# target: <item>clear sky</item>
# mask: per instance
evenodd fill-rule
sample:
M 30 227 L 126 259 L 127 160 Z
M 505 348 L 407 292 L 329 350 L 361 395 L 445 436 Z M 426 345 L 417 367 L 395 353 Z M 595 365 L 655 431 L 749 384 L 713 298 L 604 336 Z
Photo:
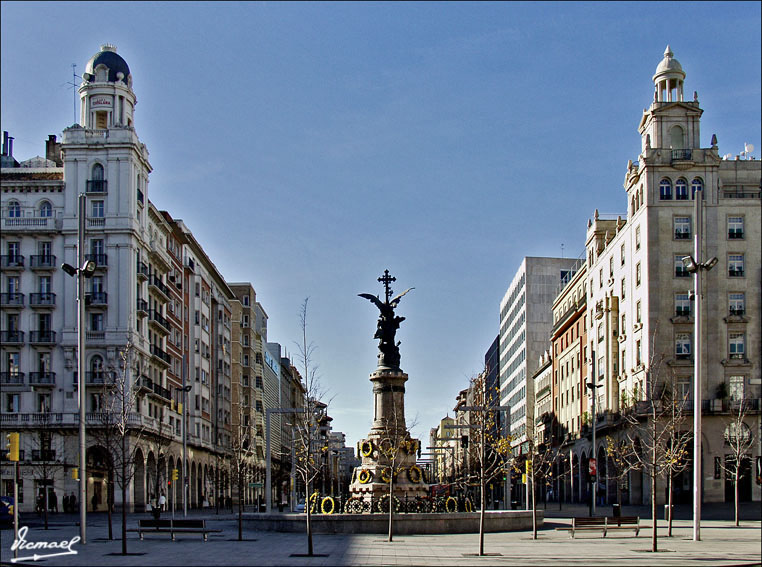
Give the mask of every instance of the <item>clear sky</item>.
M 376 366 L 376 308 L 357 293 L 382 291 L 376 280 L 387 267 L 398 279 L 397 290 L 416 287 L 399 305 L 402 367 L 409 375 L 405 413 L 418 422 L 413 433 L 423 436 L 454 406 L 455 396 L 482 367 L 485 352 L 499 331 L 499 303 L 523 256 L 562 256 L 577 257 L 583 253 L 586 223 L 596 207 L 603 213 L 626 213 L 623 178 L 628 158 L 636 162 L 640 147 L 637 124 L 653 96 L 652 76 L 668 43 L 686 72 L 686 96 L 697 91 L 703 110 L 701 141 L 705 148 L 716 132 L 721 153 L 738 154 L 749 141 L 761 153 L 760 2 L 528 3 L 321 3 L 1 2 L 2 128 L 15 137 L 14 155 L 20 160 L 44 153 L 44 139 L 74 123 L 71 63 L 79 74 L 102 43 L 114 43 L 131 68 L 138 101 L 134 124 L 153 165 L 148 195 L 156 206 L 185 221 L 228 281 L 251 281 L 269 316 L 269 340 L 296 352 L 300 304 L 309 295 L 308 331 L 324 386 L 330 391 L 334 429 L 345 431 L 350 445 L 368 433 L 372 418 L 372 393 L 368 375 Z

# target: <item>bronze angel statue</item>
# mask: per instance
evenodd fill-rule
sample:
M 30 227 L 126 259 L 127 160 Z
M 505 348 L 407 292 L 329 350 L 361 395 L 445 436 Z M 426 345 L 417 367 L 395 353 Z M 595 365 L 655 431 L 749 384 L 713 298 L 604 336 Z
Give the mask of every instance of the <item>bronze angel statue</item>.
M 399 369 L 400 358 L 399 347 L 400 342 L 395 343 L 395 337 L 396 331 L 405 317 L 395 316 L 394 310 L 398 305 L 402 297 L 415 288 L 409 288 L 390 300 L 389 297 L 392 291 L 389 287 L 389 283 L 397 279 L 389 276 L 388 269 L 384 275 L 377 280 L 385 284 L 385 300 L 383 301 L 377 296 L 367 293 L 357 294 L 369 300 L 376 305 L 380 312 L 377 328 L 374 338 L 379 339 L 379 345 L 378 366 L 388 368 Z

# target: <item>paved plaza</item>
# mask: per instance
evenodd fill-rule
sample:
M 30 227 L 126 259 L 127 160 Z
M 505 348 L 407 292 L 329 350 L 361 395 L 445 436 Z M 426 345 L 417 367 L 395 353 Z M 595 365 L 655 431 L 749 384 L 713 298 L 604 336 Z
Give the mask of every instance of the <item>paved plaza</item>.
M 758 505 L 745 507 L 741 527 L 736 528 L 730 521 L 716 517 L 729 517 L 727 506 L 717 510 L 707 509 L 702 524 L 702 542 L 692 542 L 692 526 L 687 509 L 678 509 L 672 537 L 666 537 L 666 523 L 659 521 L 659 553 L 650 553 L 650 519 L 643 520 L 644 528 L 636 539 L 631 532 L 621 532 L 602 538 L 600 533 L 583 534 L 572 541 L 567 532 L 554 529 L 569 526 L 573 515 L 585 515 L 585 508 L 575 507 L 546 511 L 547 519 L 536 540 L 532 539 L 531 532 L 511 532 L 486 534 L 485 557 L 478 557 L 478 534 L 396 536 L 390 544 L 383 535 L 314 535 L 315 557 L 306 557 L 306 535 L 243 530 L 245 541 L 238 542 L 235 516 L 228 513 L 188 513 L 193 518 L 205 518 L 209 527 L 224 530 L 211 536 L 204 543 L 200 535 L 185 535 L 172 542 L 167 534 L 146 536 L 141 542 L 135 533 L 128 534 L 128 556 L 121 556 L 121 541 L 108 541 L 105 514 L 91 514 L 88 520 L 88 545 L 74 545 L 79 554 L 19 563 L 29 565 L 121 565 L 125 566 L 168 565 L 434 565 L 619 565 L 760 565 L 762 527 L 760 523 Z M 58 541 L 70 539 L 78 534 L 74 516 L 59 515 L 51 520 L 51 530 L 45 531 L 37 518 L 29 518 L 28 541 Z M 10 565 L 13 530 L 2 529 L 2 565 Z M 141 514 L 128 517 L 128 527 L 135 527 Z M 119 534 L 119 518 L 114 519 L 115 536 Z M 20 558 L 32 554 L 23 551 Z

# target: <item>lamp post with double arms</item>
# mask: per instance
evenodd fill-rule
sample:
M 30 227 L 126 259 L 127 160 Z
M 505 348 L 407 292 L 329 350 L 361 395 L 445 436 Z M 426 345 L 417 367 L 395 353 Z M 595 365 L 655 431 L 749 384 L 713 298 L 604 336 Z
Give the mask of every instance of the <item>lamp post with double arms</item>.
M 85 335 L 85 278 L 91 278 L 96 268 L 96 262 L 85 258 L 85 252 L 86 194 L 80 193 L 78 199 L 78 225 L 77 268 L 66 263 L 62 264 L 61 269 L 70 276 L 76 277 L 76 288 L 78 309 L 77 314 L 77 365 L 79 396 L 79 467 L 80 537 L 81 543 L 86 545 L 86 517 L 87 495 L 86 454 L 86 431 L 85 424 L 86 416 Z
M 597 389 L 603 387 L 603 384 L 596 384 L 595 363 L 595 351 L 591 351 L 592 355 L 591 364 L 591 381 L 585 384 L 587 388 L 591 390 L 592 401 L 591 408 L 592 417 L 591 421 L 592 435 L 592 445 L 591 458 L 595 464 L 595 473 L 594 478 L 591 478 L 591 500 L 590 515 L 595 516 L 598 478 L 599 463 L 597 463 L 596 433 L 597 419 L 596 411 Z
M 700 532 L 702 481 L 701 473 L 702 469 L 701 434 L 702 420 L 701 416 L 703 357 L 702 347 L 703 327 L 703 272 L 711 270 L 716 264 L 718 260 L 714 257 L 705 262 L 701 262 L 702 252 L 703 220 L 702 216 L 703 194 L 703 188 L 697 187 L 693 195 L 694 201 L 694 256 L 686 256 L 682 260 L 688 272 L 693 274 L 694 278 L 694 376 L 694 439 L 693 462 L 694 475 L 693 480 L 693 541 L 700 541 Z
M 186 385 L 186 376 L 185 357 L 183 357 L 182 378 L 183 386 L 175 389 L 182 392 L 182 432 L 183 454 L 182 472 L 183 482 L 182 494 L 183 504 L 183 517 L 187 516 L 187 500 L 188 484 L 186 464 L 187 462 L 187 428 L 186 424 L 187 408 L 186 400 L 188 392 L 192 389 L 192 385 Z

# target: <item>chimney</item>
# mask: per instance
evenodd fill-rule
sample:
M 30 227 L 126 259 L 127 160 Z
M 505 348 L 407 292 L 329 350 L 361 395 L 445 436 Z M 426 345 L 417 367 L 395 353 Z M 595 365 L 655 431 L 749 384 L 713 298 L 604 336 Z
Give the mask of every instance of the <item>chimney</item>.
M 8 139 L 9 135 L 8 131 L 3 131 L 2 155 L 5 156 L 7 155 L 8 143 Z
M 53 161 L 58 168 L 63 166 L 61 155 L 61 143 L 57 141 L 56 135 L 50 135 L 46 141 L 46 159 Z
M 14 138 L 9 136 L 7 139 L 7 154 L 9 157 L 13 157 L 13 142 Z

